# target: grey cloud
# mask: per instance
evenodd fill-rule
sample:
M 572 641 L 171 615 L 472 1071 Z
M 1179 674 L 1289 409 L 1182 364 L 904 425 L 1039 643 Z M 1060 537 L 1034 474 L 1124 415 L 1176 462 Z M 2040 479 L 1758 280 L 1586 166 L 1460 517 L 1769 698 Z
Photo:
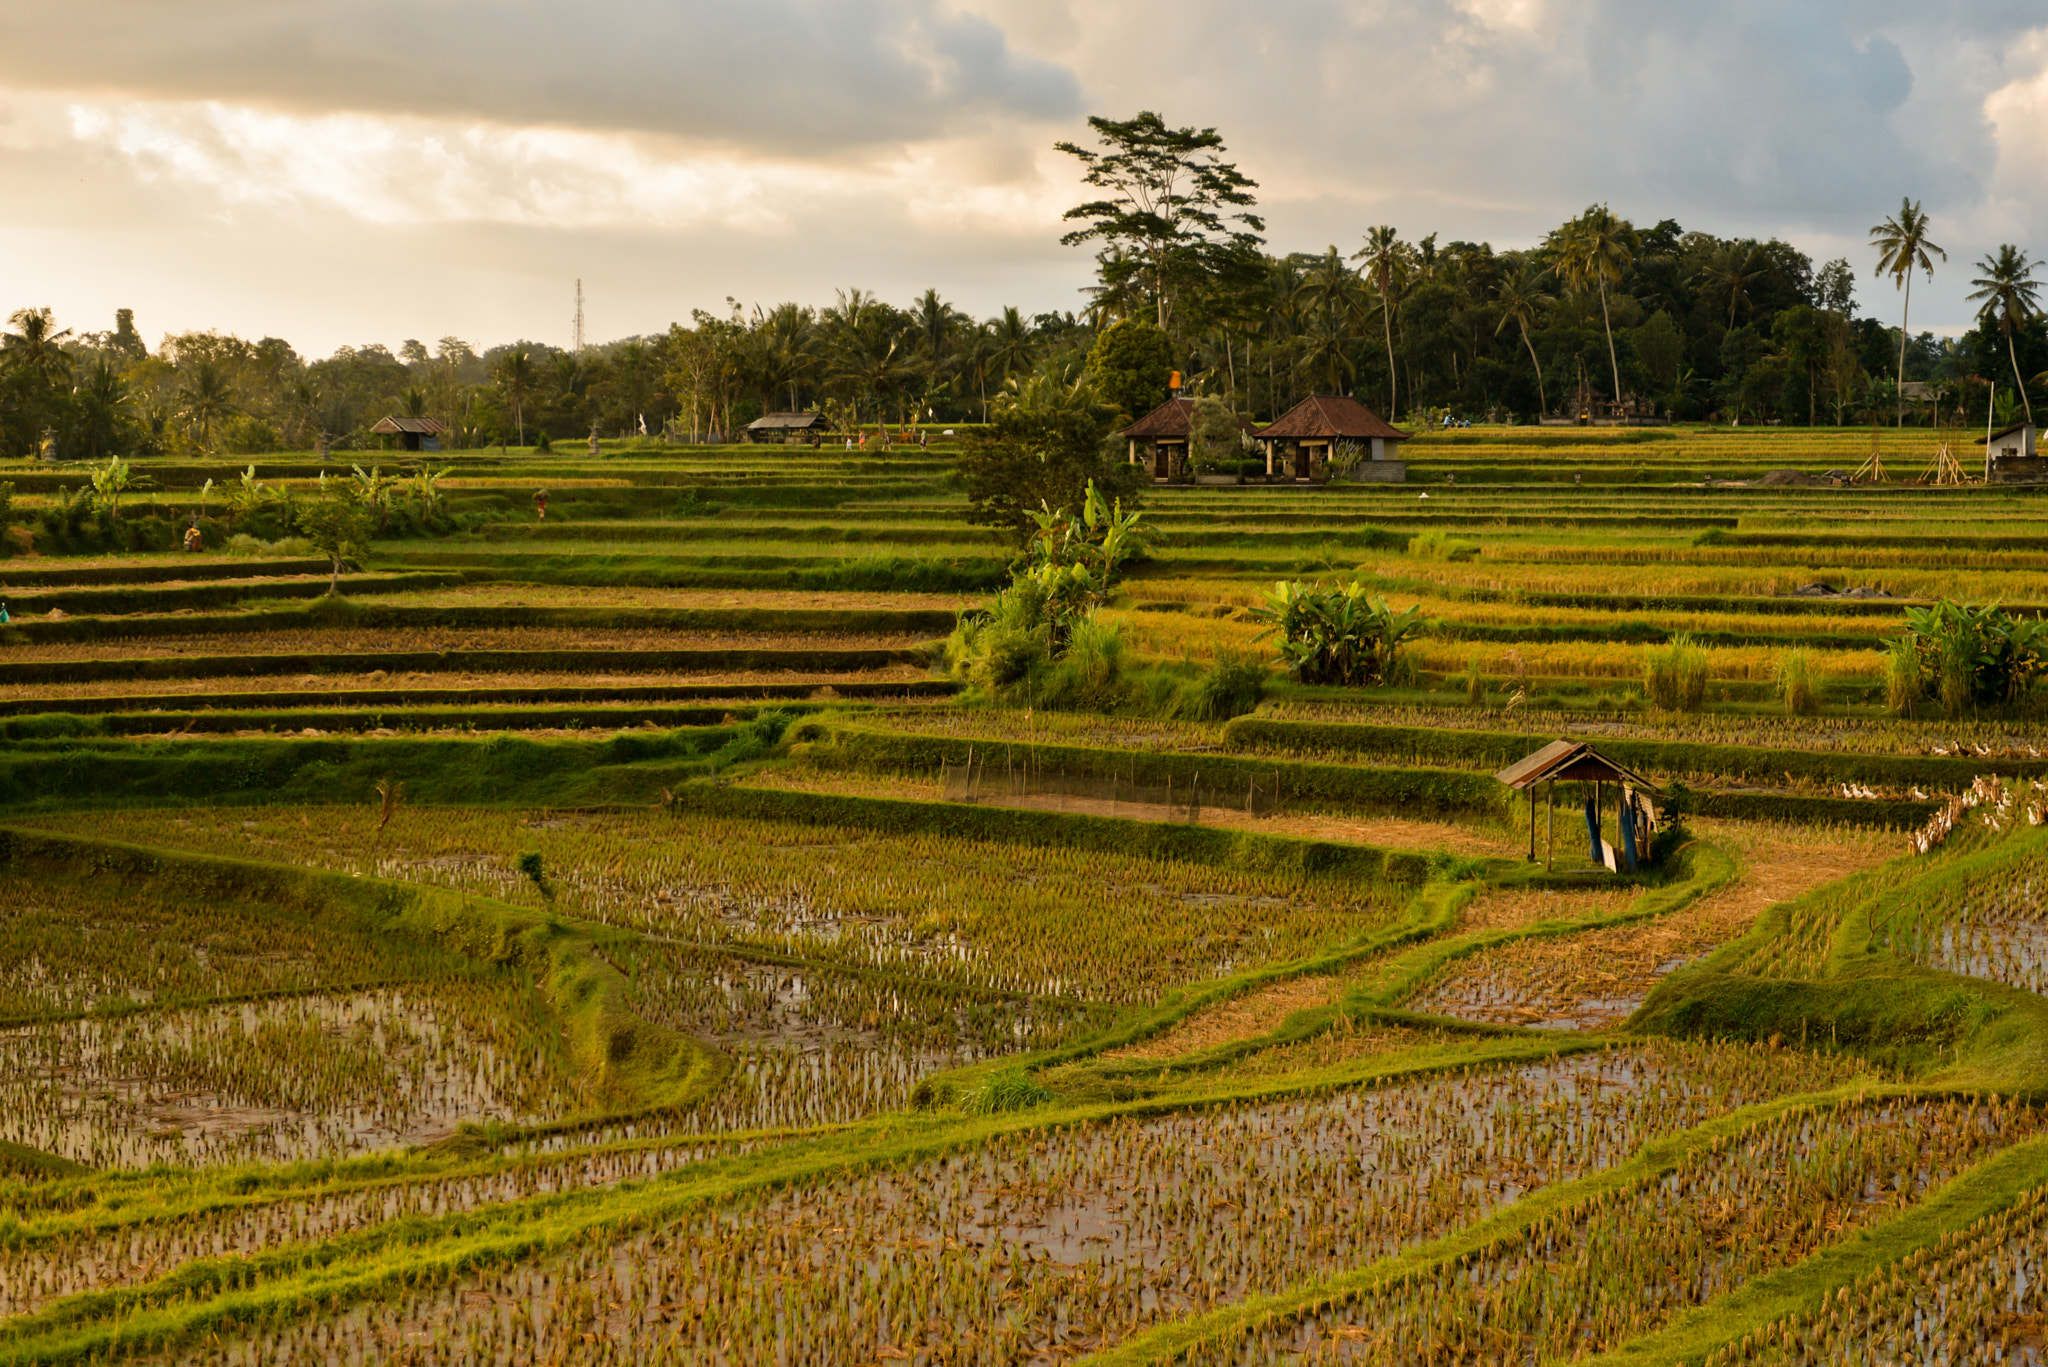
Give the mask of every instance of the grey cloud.
M 1067 118 L 1080 106 L 1079 82 L 1059 65 L 1014 51 L 995 23 L 949 10 L 938 0 L 746 0 L 742 3 L 605 0 L 575 4 L 533 0 L 189 0 L 73 0 L 65 5 L 12 5 L 0 19 L 0 83 L 30 88 L 98 91 L 143 97 L 257 102 L 294 110 L 399 113 L 663 134 L 767 150 L 804 152 L 973 132 L 997 120 Z
M 1959 234 L 1990 192 L 1996 145 L 1982 105 L 1987 94 L 2023 72 L 2009 69 L 2017 41 L 2048 24 L 2040 5 L 1971 0 L 1931 9 L 1913 0 L 1543 0 L 1533 32 L 1478 17 L 1497 7 L 1438 0 L 1301 0 L 1283 7 L 1247 8 L 1228 0 L 1191 0 L 1174 25 L 1156 30 L 1123 10 L 1097 17 L 1071 48 L 1056 49 L 1115 112 L 1154 106 L 1176 121 L 1218 124 L 1247 173 L 1264 180 L 1275 247 L 1352 246 L 1367 223 L 1388 221 L 1505 243 L 1527 240 L 1594 199 L 1639 219 L 1668 214 L 1699 228 L 1861 242 L 1865 229 L 1910 193 Z M 1125 55 L 1143 47 L 1151 58 L 1138 68 Z

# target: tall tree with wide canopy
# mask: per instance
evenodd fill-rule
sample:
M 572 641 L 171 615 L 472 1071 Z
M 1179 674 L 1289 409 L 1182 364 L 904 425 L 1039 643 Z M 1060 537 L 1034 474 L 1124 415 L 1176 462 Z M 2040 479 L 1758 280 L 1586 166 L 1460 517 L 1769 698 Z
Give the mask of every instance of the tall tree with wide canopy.
M 2001 244 L 1996 256 L 1988 255 L 1977 264 L 1982 275 L 1970 282 L 1978 288 L 1967 297 L 1974 302 L 1981 301 L 1978 317 L 1987 324 L 1995 322 L 2007 341 L 2009 357 L 2028 423 L 2033 421 L 2030 402 L 2016 355 L 2013 332 L 2040 311 L 2038 293 L 2040 285 L 2033 277 L 2037 265 L 2013 244 Z
M 1945 251 L 1927 239 L 1929 220 L 1917 201 L 1902 197 L 1901 209 L 1896 216 L 1888 218 L 1870 230 L 1870 242 L 1878 249 L 1879 259 L 1875 275 L 1892 277 L 1896 288 L 1904 290 L 1897 378 L 1897 407 L 1894 426 L 1903 427 L 1903 373 L 1908 337 L 1911 277 L 1916 267 L 1924 271 L 1931 282 L 1933 272 L 1933 255 L 1946 260 Z
M 1607 282 L 1620 280 L 1632 263 L 1633 230 L 1630 224 L 1617 216 L 1604 204 L 1590 205 L 1582 214 L 1553 232 L 1547 244 L 1556 255 L 1562 276 L 1580 291 L 1594 287 L 1599 294 L 1617 405 L 1623 399 L 1607 294 Z
M 1066 246 L 1097 240 L 1129 251 L 1150 278 L 1159 328 L 1170 331 L 1173 299 L 1181 288 L 1228 269 L 1263 244 L 1264 221 L 1254 212 L 1256 184 L 1221 157 L 1225 144 L 1214 128 L 1170 128 L 1156 112 L 1144 111 L 1124 122 L 1091 115 L 1088 121 L 1104 149 L 1097 152 L 1063 140 L 1054 148 L 1076 158 L 1085 166 L 1084 183 L 1108 194 L 1068 210 L 1064 219 L 1088 223 L 1063 235 Z

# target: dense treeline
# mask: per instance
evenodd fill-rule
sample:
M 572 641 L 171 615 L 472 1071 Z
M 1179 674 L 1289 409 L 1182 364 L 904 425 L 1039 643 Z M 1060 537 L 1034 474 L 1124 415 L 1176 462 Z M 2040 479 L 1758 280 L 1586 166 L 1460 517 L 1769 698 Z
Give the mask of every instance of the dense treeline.
M 385 414 L 437 417 L 455 448 L 641 433 L 716 440 L 764 412 L 819 408 L 844 432 L 863 425 L 988 420 L 998 402 L 1033 381 L 1061 385 L 1089 375 L 1109 407 L 1133 415 L 1164 399 L 1168 371 L 1264 420 L 1312 392 L 1350 392 L 1409 422 L 1442 413 L 1495 422 L 1610 413 L 1747 423 L 1976 422 L 2031 412 L 2023 382 L 2048 372 L 2048 337 L 2028 256 L 2009 245 L 1977 264 L 1978 327 L 1943 340 L 1857 311 L 1857 269 L 1845 258 L 1818 265 L 1786 241 L 1719 237 L 1666 219 L 1641 228 L 1597 204 L 1523 250 L 1367 228 L 1356 251 L 1267 253 L 1249 179 L 1224 160 L 1215 130 L 1170 129 L 1152 113 L 1124 122 L 1090 119 L 1102 151 L 1061 143 L 1104 197 L 1071 210 L 1070 244 L 1096 244 L 1096 280 L 1081 312 L 971 318 L 931 289 L 901 308 L 854 288 L 822 308 L 795 302 L 693 315 L 690 324 L 573 353 L 527 340 L 479 351 L 462 339 L 342 348 L 328 359 L 305 360 L 286 341 L 183 332 L 149 350 L 125 309 L 110 332 L 70 332 L 45 309 L 18 309 L 0 343 L 0 455 L 255 454 L 284 449 L 377 447 L 368 428 Z M 1880 279 L 1902 289 L 1947 258 L 1926 238 L 1927 218 L 1911 203 L 1872 232 Z

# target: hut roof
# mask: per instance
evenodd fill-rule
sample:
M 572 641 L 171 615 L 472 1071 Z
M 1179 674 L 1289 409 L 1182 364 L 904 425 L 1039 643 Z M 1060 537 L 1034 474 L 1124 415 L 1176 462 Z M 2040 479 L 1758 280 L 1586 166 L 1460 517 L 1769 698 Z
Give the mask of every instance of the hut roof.
M 1495 778 L 1518 792 L 1541 782 L 1553 780 L 1626 782 L 1636 788 L 1653 793 L 1658 789 L 1640 776 L 1601 755 L 1589 743 L 1560 739 L 1502 770 Z
M 1315 395 L 1303 400 L 1260 432 L 1261 437 L 1295 439 L 1359 439 L 1380 438 L 1398 441 L 1410 439 L 1411 434 L 1395 428 L 1356 400 L 1347 396 Z
M 1988 445 L 2005 437 L 2011 436 L 2022 432 L 2033 424 L 2023 419 L 1989 435 L 1984 441 Z
M 773 430 L 802 430 L 825 425 L 826 420 L 819 414 L 812 412 L 785 412 L 768 414 L 749 423 L 746 429 L 750 431 Z
M 1196 399 L 1178 396 L 1170 399 L 1121 431 L 1120 436 L 1135 439 L 1161 439 L 1186 438 L 1190 436 Z M 1256 434 L 1260 431 L 1249 418 L 1239 413 L 1237 420 L 1241 431 Z
M 385 416 L 369 430 L 376 435 L 414 434 L 425 435 L 443 435 L 449 429 L 436 419 L 424 417 L 403 417 Z

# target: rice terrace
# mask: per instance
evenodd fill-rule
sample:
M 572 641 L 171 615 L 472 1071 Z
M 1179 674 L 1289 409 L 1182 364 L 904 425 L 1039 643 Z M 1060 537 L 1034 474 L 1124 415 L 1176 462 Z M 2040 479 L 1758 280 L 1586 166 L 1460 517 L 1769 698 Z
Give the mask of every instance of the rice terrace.
M 972 320 L 938 299 L 738 313 L 607 346 L 363 349 L 308 363 L 277 339 L 63 333 L 48 311 L 21 310 L 0 354 L 0 431 L 0 1364 L 1542 1364 L 2048 1363 L 2048 726 L 2048 486 L 2022 384 L 2048 354 L 2027 271 L 1961 342 L 1857 317 L 1845 263 L 1588 212 L 1527 252 L 1370 234 L 1362 256 L 1260 258 L 1277 323 L 1202 302 L 1254 228 L 1246 189 L 1211 166 L 1212 227 L 1172 272 L 1120 240 L 1108 150 L 1081 222 L 1109 243 L 1090 313 Z

